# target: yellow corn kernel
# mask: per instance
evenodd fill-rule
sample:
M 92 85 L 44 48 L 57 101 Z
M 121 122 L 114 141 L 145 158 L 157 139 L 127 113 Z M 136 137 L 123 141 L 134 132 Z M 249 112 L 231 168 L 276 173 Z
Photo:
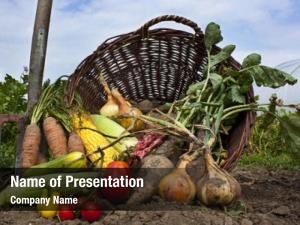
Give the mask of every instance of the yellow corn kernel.
M 109 141 L 103 136 L 97 132 L 97 129 L 90 118 L 88 114 L 79 114 L 72 117 L 72 124 L 75 131 L 79 136 L 86 150 L 87 155 L 90 160 L 97 168 L 106 167 L 113 159 L 114 155 L 118 154 L 118 151 L 111 147 L 107 148 L 103 150 L 104 158 L 101 153 L 96 151 L 105 147 L 109 145 Z

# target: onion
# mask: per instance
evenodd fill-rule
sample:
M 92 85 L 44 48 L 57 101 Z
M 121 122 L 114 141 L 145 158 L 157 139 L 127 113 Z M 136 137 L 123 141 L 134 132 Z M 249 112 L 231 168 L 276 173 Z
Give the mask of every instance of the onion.
M 99 80 L 101 80 L 101 84 L 102 84 L 107 95 L 107 100 L 106 104 L 103 105 L 100 110 L 100 114 L 104 116 L 111 117 L 115 117 L 119 115 L 119 106 L 117 103 L 117 102 L 112 95 L 111 91 L 107 83 L 105 82 L 103 77 Z
M 217 206 L 223 206 L 227 205 L 231 203 L 239 197 L 241 193 L 241 188 L 237 180 L 233 177 L 227 172 L 219 167 L 214 160 L 211 155 L 209 151 L 205 151 L 204 156 L 205 164 L 206 168 L 204 176 L 198 181 L 196 186 L 197 190 L 197 196 L 200 201 L 204 204 L 208 206 L 214 205 Z
M 175 170 L 166 176 L 160 181 L 159 188 L 159 193 L 162 198 L 168 201 L 173 201 L 186 204 L 192 202 L 196 194 L 196 188 L 191 178 L 186 171 L 186 167 L 188 163 L 189 163 L 195 159 L 195 155 L 190 155 L 184 154 L 181 158 L 180 162 Z
M 134 107 L 127 101 L 124 98 L 117 89 L 113 89 L 112 92 L 113 97 L 116 99 L 117 103 L 119 106 L 119 112 L 118 116 L 122 117 L 123 116 L 129 116 L 129 118 L 121 118 L 119 119 L 119 123 L 125 128 L 131 128 L 131 130 L 136 131 L 143 129 L 144 125 L 144 124 L 142 121 L 135 118 L 133 118 L 142 115 L 142 113 L 138 108 Z

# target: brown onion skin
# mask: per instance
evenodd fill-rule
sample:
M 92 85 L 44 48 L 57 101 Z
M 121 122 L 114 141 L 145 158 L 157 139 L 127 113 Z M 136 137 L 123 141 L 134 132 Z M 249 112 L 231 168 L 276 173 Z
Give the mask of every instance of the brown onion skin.
M 195 158 L 191 157 L 183 157 L 181 161 L 175 170 L 166 176 L 160 181 L 159 188 L 159 193 L 162 198 L 168 201 L 174 201 L 180 203 L 187 204 L 191 203 L 194 199 L 196 195 L 196 187 L 190 176 L 187 174 L 186 169 L 187 164 L 193 160 Z
M 122 126 L 127 129 L 128 128 L 130 128 L 132 132 L 133 131 L 138 131 L 143 129 L 144 127 L 144 122 L 135 118 L 143 114 L 142 113 L 138 108 L 134 107 L 127 101 L 125 99 L 117 89 L 113 89 L 112 91 L 112 95 L 116 100 L 117 103 L 119 107 L 119 112 L 118 116 L 122 117 L 123 116 L 131 116 L 133 117 L 126 118 L 122 118 L 118 119 L 118 121 L 120 124 Z
M 112 94 L 112 92 L 109 87 L 107 83 L 105 81 L 103 77 L 101 77 L 100 80 L 102 84 L 107 95 L 107 99 L 106 103 L 102 106 L 99 112 L 101 113 L 99 114 L 109 117 L 115 117 L 119 115 L 119 112 L 120 110 L 116 100 Z
M 160 183 L 159 190 L 160 196 L 164 199 L 168 201 L 175 201 L 175 202 L 187 204 L 193 201 L 194 198 L 196 193 L 196 189 L 194 184 L 191 180 L 189 176 L 183 171 L 178 171 L 182 169 L 178 169 L 163 178 Z
M 239 184 L 236 179 L 227 172 L 219 167 L 214 161 L 210 153 L 205 153 L 204 158 L 205 158 L 206 168 L 205 175 L 198 181 L 196 186 L 198 199 L 204 204 L 208 206 L 225 206 L 230 204 L 238 198 L 241 194 L 241 189 Z

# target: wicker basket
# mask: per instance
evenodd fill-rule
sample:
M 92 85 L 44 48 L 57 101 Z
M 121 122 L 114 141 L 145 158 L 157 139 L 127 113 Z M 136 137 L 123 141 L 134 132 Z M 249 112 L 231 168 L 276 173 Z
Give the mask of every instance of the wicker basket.
M 171 102 L 183 95 L 190 84 L 203 78 L 203 69 L 207 62 L 206 52 L 203 40 L 204 35 L 196 23 L 182 17 L 171 15 L 165 15 L 151 20 L 145 24 L 137 31 L 113 37 L 107 40 L 96 49 L 93 53 L 83 60 L 70 77 L 66 91 L 65 99 L 68 106 L 70 105 L 73 99 L 76 90 L 83 99 L 83 103 L 86 109 L 91 112 L 98 112 L 99 108 L 106 102 L 106 96 L 102 86 L 99 81 L 100 70 L 111 88 L 117 88 L 126 98 L 137 102 L 145 99 L 166 102 Z M 249 139 L 252 124 L 255 119 L 255 114 L 250 113 L 241 113 L 239 122 L 234 128 L 226 140 L 224 140 L 225 146 L 229 151 L 229 157 L 223 167 L 228 170 L 232 169 L 241 155 Z M 194 29 L 194 34 L 179 30 L 162 28 L 158 29 L 148 30 L 151 26 L 163 21 L 172 21 L 186 25 Z M 240 64 L 232 58 L 227 61 L 231 67 L 237 70 L 240 68 Z M 253 90 L 251 90 L 246 97 L 248 103 L 253 102 Z M 219 47 L 215 46 L 214 51 L 219 51 Z

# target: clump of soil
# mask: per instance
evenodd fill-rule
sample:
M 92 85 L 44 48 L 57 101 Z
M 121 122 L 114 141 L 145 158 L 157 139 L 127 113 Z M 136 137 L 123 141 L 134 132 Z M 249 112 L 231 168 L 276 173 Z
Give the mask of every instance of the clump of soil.
M 295 171 L 256 169 L 249 170 L 238 168 L 232 173 L 241 184 L 242 190 L 242 196 L 240 200 L 233 205 L 222 209 L 218 208 L 207 208 L 202 205 L 182 205 L 167 203 L 155 196 L 152 201 L 141 206 L 140 209 L 146 211 L 121 211 L 105 212 L 105 216 L 99 221 L 91 224 L 98 225 L 102 224 L 109 225 L 125 224 L 138 225 L 146 224 L 151 225 L 161 224 L 168 225 L 184 224 L 191 225 L 234 225 L 238 224 L 247 225 L 281 225 L 300 224 L 300 171 Z M 89 224 L 78 219 L 71 221 L 65 221 L 61 223 L 57 220 L 47 220 L 39 217 L 36 212 L 24 212 L 8 211 L 6 212 L 0 212 L 0 225 L 7 225 L 11 224 L 18 225 L 40 225 L 61 224 L 70 225 Z

